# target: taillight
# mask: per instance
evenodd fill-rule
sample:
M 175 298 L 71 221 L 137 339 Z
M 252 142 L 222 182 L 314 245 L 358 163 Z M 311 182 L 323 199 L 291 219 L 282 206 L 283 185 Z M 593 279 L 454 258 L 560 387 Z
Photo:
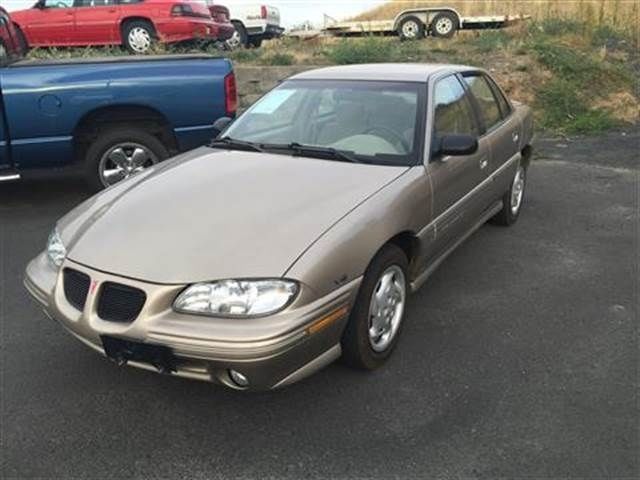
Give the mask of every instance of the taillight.
M 172 6 L 171 11 L 171 15 L 174 16 L 194 16 L 194 13 L 192 7 L 188 4 L 176 4 Z
M 263 5 L 261 7 L 261 17 L 262 19 L 266 19 L 268 15 L 267 6 Z
M 229 118 L 235 116 L 237 110 L 238 104 L 237 90 L 235 74 L 232 72 L 226 76 L 224 80 L 225 96 L 225 106 L 226 114 Z

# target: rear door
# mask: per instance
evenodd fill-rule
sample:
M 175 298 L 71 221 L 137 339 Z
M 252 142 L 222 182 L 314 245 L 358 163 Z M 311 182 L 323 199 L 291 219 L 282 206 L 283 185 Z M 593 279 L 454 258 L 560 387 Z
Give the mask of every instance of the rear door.
M 480 117 L 483 141 L 487 142 L 490 150 L 489 165 L 487 169 L 488 174 L 498 173 L 496 180 L 492 185 L 492 195 L 497 198 L 501 197 L 508 188 L 508 184 L 513 175 L 519 155 L 519 150 L 521 130 L 521 125 L 511 106 L 495 83 L 485 73 L 476 72 L 463 74 L 463 81 L 466 85 Z
M 30 45 L 35 46 L 46 46 L 67 45 L 73 40 L 74 20 L 75 9 L 73 4 L 73 0 L 45 0 L 43 7 L 31 9 L 29 23 L 25 26 Z
M 121 7 L 116 4 L 116 0 L 75 0 L 75 38 L 77 42 L 85 45 L 102 44 L 111 44 L 120 43 L 119 21 Z
M 434 150 L 433 145 L 439 145 L 439 139 L 448 134 L 465 134 L 478 137 L 480 133 L 478 121 L 469 98 L 458 76 L 454 74 L 436 81 L 433 91 L 431 104 L 432 126 L 432 151 L 427 168 L 433 186 L 433 221 L 435 225 L 436 239 L 433 253 L 437 255 L 447 249 L 475 223 L 482 212 L 487 206 L 484 201 L 478 201 L 482 194 L 483 182 L 487 177 L 486 170 L 488 163 L 488 147 L 486 142 L 480 142 L 478 151 L 472 155 L 462 156 L 442 156 Z

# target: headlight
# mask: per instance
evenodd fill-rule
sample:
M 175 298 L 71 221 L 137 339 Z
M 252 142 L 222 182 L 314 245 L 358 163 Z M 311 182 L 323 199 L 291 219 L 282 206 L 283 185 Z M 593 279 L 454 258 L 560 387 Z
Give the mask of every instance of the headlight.
M 51 233 L 48 238 L 47 247 L 47 254 L 50 261 L 57 267 L 61 266 L 66 256 L 66 249 L 56 228 Z
M 174 302 L 174 309 L 179 312 L 185 313 L 227 317 L 252 317 L 268 315 L 280 311 L 292 301 L 298 290 L 298 285 L 290 280 L 226 280 L 192 285 L 182 292 Z

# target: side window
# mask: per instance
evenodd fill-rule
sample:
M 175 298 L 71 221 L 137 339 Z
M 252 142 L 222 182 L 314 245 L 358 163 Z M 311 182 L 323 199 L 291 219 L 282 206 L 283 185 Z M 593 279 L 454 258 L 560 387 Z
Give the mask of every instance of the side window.
M 113 5 L 116 3 L 115 0 L 76 0 L 74 6 L 77 7 L 89 7 L 104 6 Z
M 509 103 L 501 91 L 496 84 L 492 79 L 487 77 L 486 78 L 490 85 L 497 100 L 501 110 L 503 118 L 508 116 L 511 112 L 511 107 Z
M 70 8 L 74 6 L 74 1 L 72 0 L 45 0 L 44 4 L 44 8 Z
M 491 88 L 487 81 L 483 75 L 471 75 L 463 77 L 477 103 L 486 128 L 488 130 L 501 121 L 502 117 L 501 111 Z
M 434 105 L 434 136 L 441 136 L 447 134 L 465 134 L 477 136 L 479 133 L 475 120 L 474 114 L 464 89 L 456 76 L 450 76 L 437 82 L 435 86 L 433 103 Z

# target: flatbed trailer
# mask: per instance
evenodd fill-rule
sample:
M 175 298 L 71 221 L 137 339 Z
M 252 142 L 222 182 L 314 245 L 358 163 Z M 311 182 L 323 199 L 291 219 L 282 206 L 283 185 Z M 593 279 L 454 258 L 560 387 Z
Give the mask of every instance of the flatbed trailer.
M 337 22 L 326 26 L 323 31 L 327 34 L 335 36 L 386 35 L 392 36 L 397 34 L 402 40 L 419 39 L 431 35 L 437 37 L 450 38 L 459 30 L 498 29 L 532 18 L 528 15 L 461 16 L 455 9 L 447 7 L 439 8 L 420 8 L 404 10 L 393 19 L 387 20 L 355 21 Z

